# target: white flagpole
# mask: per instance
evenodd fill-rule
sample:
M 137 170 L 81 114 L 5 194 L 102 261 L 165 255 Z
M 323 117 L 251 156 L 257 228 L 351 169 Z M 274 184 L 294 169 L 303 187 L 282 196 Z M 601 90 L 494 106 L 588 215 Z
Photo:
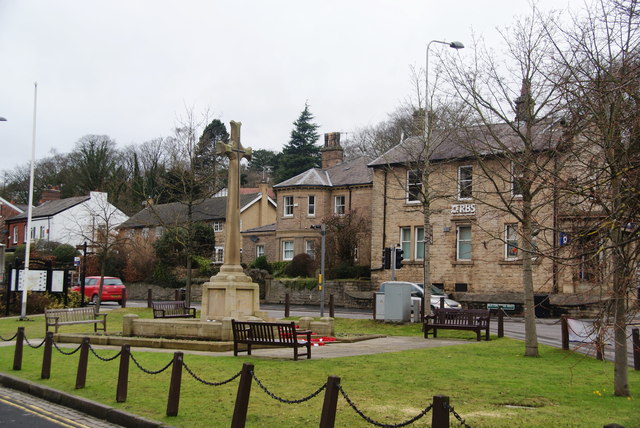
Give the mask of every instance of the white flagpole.
M 31 243 L 31 230 L 33 203 L 35 153 L 36 131 L 37 92 L 37 81 L 34 84 L 34 104 L 33 119 L 32 142 L 32 149 L 30 171 L 29 193 L 28 204 L 27 227 L 25 233 L 26 248 L 25 251 L 25 260 L 21 309 L 21 313 L 20 320 L 26 320 L 27 296 L 30 283 L 29 278 L 30 251 Z

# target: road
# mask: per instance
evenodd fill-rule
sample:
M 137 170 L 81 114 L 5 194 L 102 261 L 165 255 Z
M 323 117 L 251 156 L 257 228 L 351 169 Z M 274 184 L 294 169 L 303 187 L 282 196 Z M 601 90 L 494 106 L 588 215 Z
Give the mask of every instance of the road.
M 536 325 L 538 340 L 540 344 L 561 348 L 561 331 L 559 319 L 538 319 Z M 505 318 L 504 325 L 504 334 L 508 337 L 524 341 L 525 336 L 523 319 L 519 318 Z M 372 310 L 366 310 L 342 308 L 335 308 L 336 317 L 359 319 L 372 319 Z M 321 315 L 319 306 L 303 305 L 290 305 L 290 316 L 308 316 L 317 317 Z M 261 310 L 267 311 L 270 317 L 277 318 L 284 317 L 284 304 L 261 304 Z M 592 345 L 575 342 L 570 342 L 570 349 L 595 357 L 595 349 Z M 633 368 L 633 357 L 631 341 L 631 328 L 640 328 L 640 321 L 635 325 L 628 327 L 628 365 Z M 605 349 L 605 360 L 614 361 L 614 350 L 612 344 L 606 344 Z M 147 301 L 130 301 L 126 304 L 131 307 L 146 307 Z M 492 321 L 491 333 L 497 334 L 497 323 Z M 324 316 L 329 316 L 329 309 L 326 305 Z M 195 303 L 191 306 L 200 309 L 200 303 Z M 115 302 L 107 302 L 115 307 L 119 307 Z

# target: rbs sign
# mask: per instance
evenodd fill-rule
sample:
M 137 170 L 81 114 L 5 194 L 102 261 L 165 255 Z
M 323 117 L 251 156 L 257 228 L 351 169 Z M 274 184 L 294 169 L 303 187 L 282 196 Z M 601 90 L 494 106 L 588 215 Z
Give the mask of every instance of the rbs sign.
M 476 205 L 474 204 L 454 204 L 451 208 L 451 214 L 454 215 L 475 215 L 476 213 Z

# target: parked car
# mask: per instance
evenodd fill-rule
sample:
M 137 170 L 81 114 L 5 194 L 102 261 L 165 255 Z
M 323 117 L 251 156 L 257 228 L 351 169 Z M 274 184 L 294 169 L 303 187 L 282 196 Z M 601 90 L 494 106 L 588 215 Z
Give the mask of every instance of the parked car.
M 109 301 L 116 301 L 121 306 L 123 299 L 126 299 L 126 288 L 120 278 L 105 276 L 101 299 L 102 302 Z M 95 304 L 98 300 L 100 285 L 100 276 L 91 276 L 85 278 L 85 289 L 84 294 L 86 298 L 90 300 Z M 80 292 L 80 286 L 75 286 L 71 288 L 71 291 Z
M 460 309 L 461 307 L 460 303 L 452 299 L 447 298 L 443 291 L 437 287 L 432 285 L 431 288 L 431 309 L 440 308 L 440 298 L 444 298 L 444 308 L 453 309 Z M 384 292 L 385 285 L 390 283 L 403 284 L 407 284 L 411 286 L 412 290 L 411 294 L 413 298 L 423 298 L 424 292 L 422 284 L 418 283 L 399 281 L 388 281 L 381 284 L 379 292 Z

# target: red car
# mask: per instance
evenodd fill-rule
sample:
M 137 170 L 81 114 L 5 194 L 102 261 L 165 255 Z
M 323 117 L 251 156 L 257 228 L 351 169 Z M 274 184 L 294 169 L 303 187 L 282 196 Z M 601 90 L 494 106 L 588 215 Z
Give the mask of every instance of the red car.
M 103 289 L 101 297 L 101 302 L 110 301 L 115 301 L 119 304 L 122 304 L 123 299 L 126 299 L 126 288 L 120 278 L 105 276 Z M 97 304 L 100 284 L 100 276 L 91 276 L 85 278 L 85 297 L 95 303 Z M 80 292 L 80 286 L 75 286 L 71 288 L 71 291 Z

